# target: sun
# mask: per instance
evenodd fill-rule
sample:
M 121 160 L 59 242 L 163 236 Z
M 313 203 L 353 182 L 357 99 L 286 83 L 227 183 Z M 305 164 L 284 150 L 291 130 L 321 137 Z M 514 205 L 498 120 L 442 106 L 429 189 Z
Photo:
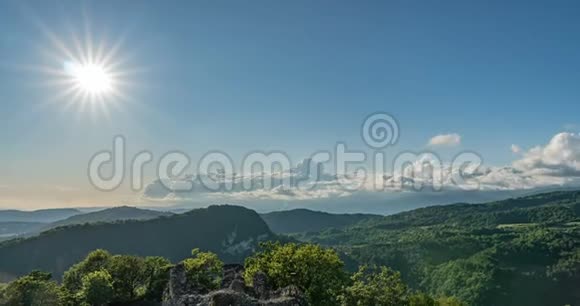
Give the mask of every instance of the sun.
M 114 81 L 111 72 L 107 71 L 106 67 L 102 65 L 90 63 L 86 64 L 80 64 L 72 63 L 67 68 L 68 72 L 72 78 L 74 83 L 78 88 L 80 90 L 90 95 L 105 95 L 113 90 L 114 86 Z
M 66 114 L 76 113 L 79 119 L 89 116 L 95 119 L 103 116 L 110 120 L 113 112 L 123 112 L 139 103 L 134 97 L 135 91 L 141 87 L 137 80 L 143 71 L 142 66 L 138 65 L 134 57 L 127 55 L 135 53 L 124 49 L 125 36 L 121 35 L 118 39 L 96 34 L 89 25 L 83 30 L 69 29 L 70 34 L 66 35 L 61 32 L 53 32 L 47 28 L 42 28 L 47 38 L 39 43 L 41 65 L 32 67 L 42 74 L 41 84 L 47 87 L 49 94 L 39 104 L 45 106 L 59 108 Z

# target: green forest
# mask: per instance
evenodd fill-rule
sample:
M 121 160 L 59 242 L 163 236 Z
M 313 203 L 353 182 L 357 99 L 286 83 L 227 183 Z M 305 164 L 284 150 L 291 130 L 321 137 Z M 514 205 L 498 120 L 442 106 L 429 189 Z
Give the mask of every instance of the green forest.
M 280 220 L 277 231 L 289 232 L 289 223 L 280 212 L 266 224 L 254 211 L 234 206 L 217 206 L 146 221 L 130 221 L 77 225 L 54 229 L 33 238 L 13 240 L 0 244 L 1 269 L 4 275 L 11 273 L 19 277 L 0 286 L 0 305 L 157 305 L 162 301 L 171 268 L 181 262 L 187 270 L 188 280 L 207 292 L 219 288 L 224 264 L 239 262 L 245 266 L 244 281 L 250 286 L 256 273 L 265 273 L 273 289 L 295 285 L 304 293 L 310 305 L 378 306 L 417 305 L 580 305 L 580 191 L 548 193 L 482 204 L 457 204 L 428 207 L 385 217 L 355 215 L 351 222 L 346 215 L 336 219 L 337 225 L 332 227 L 332 218 L 324 220 L 324 230 L 285 234 L 270 231 L 271 223 Z M 296 211 L 288 215 L 289 220 L 296 220 Z M 137 231 L 144 231 L 149 235 L 136 235 Z M 82 237 L 91 237 L 82 243 Z
M 456 298 L 439 296 L 435 298 L 423 293 L 412 290 L 402 281 L 400 273 L 383 266 L 361 266 L 355 274 L 347 272 L 342 261 L 336 251 L 311 244 L 279 243 L 263 243 L 260 250 L 245 260 L 245 280 L 250 283 L 255 273 L 262 272 L 267 274 L 273 288 L 281 288 L 288 285 L 295 285 L 303 291 L 309 304 L 325 306 L 339 305 L 343 306 L 358 305 L 429 306 L 456 306 L 465 305 Z M 172 263 L 163 257 L 143 257 L 127 255 L 113 255 L 104 250 L 94 250 L 82 261 L 77 263 L 65 272 L 61 284 L 53 280 L 50 273 L 34 271 L 0 288 L 0 304 L 5 305 L 44 305 L 48 306 L 71 305 L 156 305 L 162 301 L 164 289 L 167 284 Z M 209 291 L 217 289 L 221 281 L 223 263 L 216 254 L 193 249 L 190 257 L 182 260 L 187 272 L 187 280 L 202 290 Z
M 243 262 L 244 258 L 250 254 L 260 240 L 275 239 L 274 235 L 256 212 L 239 206 L 223 205 L 219 206 L 211 206 L 205 209 L 197 209 L 181 214 L 165 216 L 150 220 L 126 220 L 113 223 L 88 223 L 68 225 L 46 231 L 37 236 L 25 239 L 14 239 L 0 243 L 0 281 L 3 274 L 19 276 L 36 269 L 49 272 L 58 277 L 71 265 L 81 260 L 90 252 L 96 249 L 104 249 L 116 254 L 129 254 L 145 256 L 161 256 L 176 262 L 188 256 L 193 247 L 216 253 L 226 262 Z
M 456 297 L 470 305 L 578 305 L 580 301 L 580 203 L 580 192 L 557 192 L 483 204 L 459 204 L 429 207 L 363 222 L 345 229 L 330 229 L 322 232 L 298 234 L 296 238 L 334 248 L 354 262 L 386 266 L 401 272 L 404 281 L 413 288 L 435 295 L 447 295 Z

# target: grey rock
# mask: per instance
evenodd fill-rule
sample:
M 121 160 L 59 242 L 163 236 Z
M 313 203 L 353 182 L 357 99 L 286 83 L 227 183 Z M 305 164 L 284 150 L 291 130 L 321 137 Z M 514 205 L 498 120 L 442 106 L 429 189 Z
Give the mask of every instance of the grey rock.
M 270 296 L 270 289 L 268 285 L 268 282 L 266 274 L 262 272 L 258 272 L 254 275 L 253 282 L 253 286 L 254 292 L 258 298 L 264 299 L 268 299 Z
M 223 279 L 222 277 L 221 289 L 207 293 L 203 293 L 197 289 L 195 285 L 188 282 L 183 264 L 177 264 L 170 272 L 170 278 L 164 293 L 163 306 L 278 306 L 308 306 L 304 295 L 299 288 L 292 286 L 287 287 L 276 290 L 270 290 L 267 278 L 264 273 L 257 273 L 254 279 L 254 288 L 246 286 L 243 277 L 244 270 L 242 265 L 225 265 Z

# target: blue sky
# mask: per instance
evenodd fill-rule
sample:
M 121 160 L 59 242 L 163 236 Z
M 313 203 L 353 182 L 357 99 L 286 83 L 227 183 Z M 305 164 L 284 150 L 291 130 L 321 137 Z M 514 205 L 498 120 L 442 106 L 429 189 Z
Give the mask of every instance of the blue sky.
M 576 1 L 291 1 L 185 1 L 168 4 L 157 1 L 1 1 L 0 6 L 0 182 L 6 188 L 43 185 L 87 188 L 86 165 L 92 154 L 109 147 L 114 135 L 122 134 L 128 139 L 130 150 L 147 149 L 159 153 L 174 149 L 183 150 L 195 158 L 207 151 L 217 149 L 238 157 L 251 150 L 283 150 L 297 161 L 317 150 L 331 148 L 337 140 L 362 148 L 358 129 L 366 116 L 377 111 L 387 111 L 399 120 L 402 134 L 396 150 L 422 150 L 433 135 L 452 133 L 461 134 L 461 145 L 436 151 L 449 156 L 463 149 L 480 153 L 488 165 L 506 165 L 516 159 L 509 146 L 516 143 L 525 150 L 548 142 L 557 132 L 578 130 L 580 63 L 580 4 Z M 130 86 L 125 93 L 131 99 L 109 107 L 109 115 L 78 111 L 78 107 L 64 108 L 65 102 L 46 103 L 60 90 L 48 84 L 52 75 L 43 72 L 42 67 L 62 67 L 64 59 L 46 55 L 59 52 L 46 33 L 51 33 L 68 48 L 74 49 L 73 37 L 100 39 L 110 46 L 121 40 L 118 56 Z M 71 204 L 80 202 L 72 195 L 65 199 Z

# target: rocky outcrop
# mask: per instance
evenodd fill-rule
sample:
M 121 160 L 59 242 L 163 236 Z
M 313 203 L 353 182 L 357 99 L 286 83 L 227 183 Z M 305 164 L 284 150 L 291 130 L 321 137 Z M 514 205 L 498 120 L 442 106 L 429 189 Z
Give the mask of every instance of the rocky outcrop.
M 163 303 L 164 306 L 264 306 L 304 306 L 308 305 L 302 292 L 296 286 L 291 286 L 275 290 L 270 289 L 266 275 L 262 273 L 257 273 L 253 280 L 254 286 L 250 287 L 246 286 L 243 277 L 244 270 L 242 265 L 224 265 L 224 272 L 220 289 L 206 294 L 187 281 L 185 268 L 182 264 L 178 264 L 171 270 L 168 284 L 164 294 Z

